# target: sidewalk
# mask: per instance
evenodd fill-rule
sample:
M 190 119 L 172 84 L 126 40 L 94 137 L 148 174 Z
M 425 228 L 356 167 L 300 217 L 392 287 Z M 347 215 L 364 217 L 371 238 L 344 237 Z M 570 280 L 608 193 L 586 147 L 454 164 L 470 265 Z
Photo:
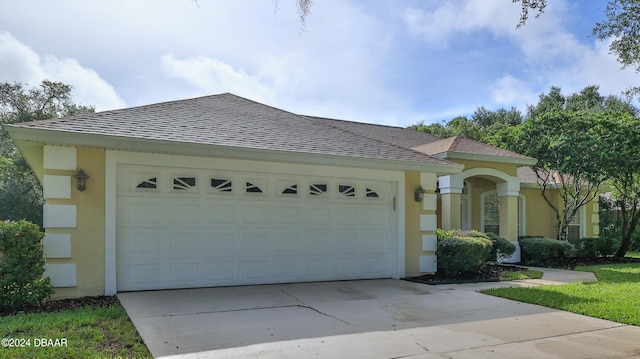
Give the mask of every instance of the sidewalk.
M 511 281 L 471 283 L 459 284 L 433 285 L 429 287 L 438 290 L 458 290 L 477 291 L 485 289 L 508 287 L 530 287 L 546 285 L 559 285 L 577 282 L 598 282 L 593 272 L 584 272 L 551 268 L 523 266 L 529 269 L 543 272 L 542 279 L 534 279 Z

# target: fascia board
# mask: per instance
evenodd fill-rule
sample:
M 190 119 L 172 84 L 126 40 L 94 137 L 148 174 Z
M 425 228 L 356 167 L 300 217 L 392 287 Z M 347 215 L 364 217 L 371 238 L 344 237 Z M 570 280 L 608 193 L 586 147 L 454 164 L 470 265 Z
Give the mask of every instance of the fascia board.
M 498 156 L 480 154 L 476 154 L 455 152 L 444 152 L 432 156 L 434 157 L 444 159 L 448 159 L 473 160 L 478 161 L 500 163 L 513 164 L 521 166 L 529 166 L 533 165 L 537 163 L 537 159 L 528 159 Z
M 286 162 L 366 168 L 373 168 L 391 170 L 409 170 L 425 172 L 433 172 L 439 175 L 460 173 L 465 166 L 458 164 L 436 164 L 397 160 L 390 160 L 320 154 L 226 146 L 137 138 L 80 133 L 55 131 L 40 129 L 6 126 L 7 130 L 12 138 L 17 141 L 27 141 L 53 145 L 78 146 L 116 150 L 210 157 L 231 158 L 265 161 Z

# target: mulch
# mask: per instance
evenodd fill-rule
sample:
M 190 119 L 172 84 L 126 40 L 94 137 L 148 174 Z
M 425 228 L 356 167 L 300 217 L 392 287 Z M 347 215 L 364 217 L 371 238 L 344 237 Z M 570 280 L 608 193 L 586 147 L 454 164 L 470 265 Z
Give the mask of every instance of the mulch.
M 86 297 L 56 300 L 50 300 L 45 302 L 39 306 L 28 307 L 18 311 L 0 311 L 0 316 L 12 315 L 26 313 L 56 312 L 66 310 L 72 310 L 86 307 L 103 308 L 121 304 L 116 296 L 88 296 Z
M 432 285 L 449 284 L 475 283 L 484 282 L 494 282 L 499 281 L 500 274 L 505 271 L 518 271 L 527 269 L 527 267 L 519 264 L 511 265 L 490 264 L 482 268 L 477 269 L 473 271 L 460 273 L 454 276 L 447 276 L 441 273 L 427 274 L 421 276 L 406 278 L 406 280 Z M 611 264 L 632 263 L 636 263 L 640 262 L 640 258 L 636 258 L 626 257 L 622 258 L 610 257 L 601 257 L 597 258 L 567 258 L 559 268 L 564 269 L 573 270 L 577 266 Z
M 509 265 L 491 264 L 473 271 L 459 273 L 455 276 L 448 276 L 438 272 L 433 274 L 426 274 L 421 276 L 406 278 L 406 280 L 416 282 L 433 285 L 446 284 L 459 284 L 466 283 L 489 282 L 495 282 L 499 281 L 500 274 L 505 271 L 519 271 L 527 268 L 514 265 Z

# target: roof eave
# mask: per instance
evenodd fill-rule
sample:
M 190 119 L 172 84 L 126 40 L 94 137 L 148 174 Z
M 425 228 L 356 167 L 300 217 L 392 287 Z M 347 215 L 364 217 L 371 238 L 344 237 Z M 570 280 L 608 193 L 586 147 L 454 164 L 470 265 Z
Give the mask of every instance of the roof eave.
M 465 160 L 473 160 L 478 161 L 500 163 L 513 164 L 519 167 L 526 166 L 530 166 L 536 164 L 538 160 L 531 158 L 520 158 L 500 156 L 495 155 L 477 154 L 458 152 L 446 151 L 448 152 L 444 152 L 432 155 L 433 157 L 450 160 L 456 160 L 454 159 Z
M 417 162 L 405 160 L 393 160 L 359 157 L 276 150 L 216 145 L 140 138 L 58 131 L 14 126 L 5 126 L 10 135 L 16 142 L 20 141 L 52 145 L 77 146 L 115 150 L 210 157 L 245 159 L 249 160 L 328 165 L 347 167 L 372 168 L 387 170 L 393 170 L 431 172 L 435 173 L 439 176 L 460 173 L 465 166 L 455 163 L 435 163 Z

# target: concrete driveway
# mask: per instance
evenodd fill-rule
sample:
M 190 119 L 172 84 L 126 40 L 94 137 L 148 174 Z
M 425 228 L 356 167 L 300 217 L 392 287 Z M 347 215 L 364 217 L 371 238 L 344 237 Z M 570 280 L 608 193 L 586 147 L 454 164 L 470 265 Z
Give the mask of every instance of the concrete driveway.
M 497 358 L 640 358 L 640 328 L 484 295 L 475 291 L 483 287 L 502 286 L 506 283 L 434 286 L 389 279 L 379 280 L 327 282 L 121 293 L 119 298 L 154 357 L 207 358 Z M 536 285 L 544 282 L 511 282 L 510 285 Z M 546 284 L 554 284 L 553 274 L 547 275 Z

